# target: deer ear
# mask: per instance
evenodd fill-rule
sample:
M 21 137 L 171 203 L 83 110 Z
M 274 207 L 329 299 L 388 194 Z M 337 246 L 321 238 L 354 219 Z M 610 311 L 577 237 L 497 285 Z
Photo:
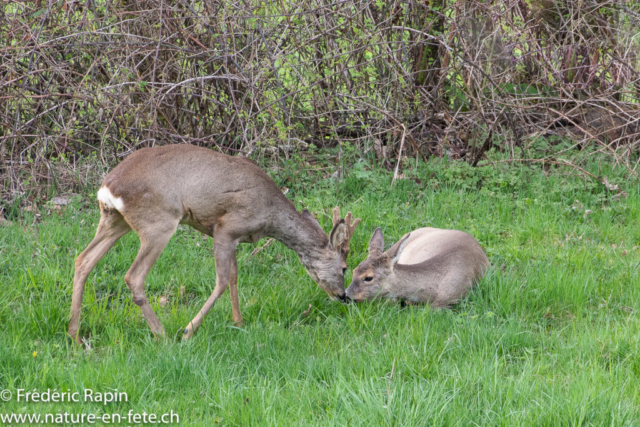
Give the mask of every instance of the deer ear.
M 336 223 L 332 230 L 330 234 L 329 240 L 331 245 L 333 249 L 337 249 L 341 247 L 344 242 L 346 238 L 346 226 L 343 219 Z
M 370 240 L 369 245 L 368 252 L 369 250 L 369 256 L 377 256 L 381 255 L 384 249 L 384 239 L 383 234 L 381 228 L 378 227 L 374 232 Z
M 391 265 L 395 265 L 398 261 L 411 233 L 408 233 L 391 247 L 386 253 L 386 254 L 391 261 Z
M 321 228 L 320 224 L 318 222 L 311 212 L 309 211 L 305 208 L 302 212 L 303 217 L 304 217 L 312 222 L 320 228 Z

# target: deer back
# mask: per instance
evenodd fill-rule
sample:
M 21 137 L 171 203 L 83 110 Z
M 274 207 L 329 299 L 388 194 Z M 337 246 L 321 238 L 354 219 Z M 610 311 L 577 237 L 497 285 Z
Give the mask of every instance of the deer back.
M 446 306 L 456 302 L 463 297 L 473 284 L 481 279 L 489 265 L 489 261 L 478 242 L 469 234 L 456 230 L 446 230 L 430 228 L 423 228 L 412 232 L 394 267 L 395 286 L 399 288 L 407 299 L 428 302 L 435 306 Z

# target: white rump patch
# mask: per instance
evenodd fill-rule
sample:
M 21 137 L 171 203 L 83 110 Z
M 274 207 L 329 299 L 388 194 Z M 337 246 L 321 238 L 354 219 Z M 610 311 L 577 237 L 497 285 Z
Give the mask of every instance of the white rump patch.
M 111 209 L 115 209 L 119 211 L 123 211 L 124 205 L 122 198 L 117 198 L 113 196 L 113 195 L 107 187 L 102 187 L 97 194 L 98 200 L 102 202 L 106 207 Z

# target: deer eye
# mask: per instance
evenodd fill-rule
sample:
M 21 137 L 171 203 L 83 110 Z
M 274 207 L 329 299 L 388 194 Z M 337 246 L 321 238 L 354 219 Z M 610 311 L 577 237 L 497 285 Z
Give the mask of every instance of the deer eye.
M 342 268 L 342 272 L 343 276 L 346 274 L 347 268 Z
M 373 277 L 369 276 L 370 277 L 365 277 L 364 280 L 365 282 L 369 282 L 373 281 Z

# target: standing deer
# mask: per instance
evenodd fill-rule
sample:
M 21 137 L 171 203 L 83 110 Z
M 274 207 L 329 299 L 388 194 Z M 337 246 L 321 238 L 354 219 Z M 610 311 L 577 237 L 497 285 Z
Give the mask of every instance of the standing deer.
M 384 253 L 384 240 L 382 230 L 377 227 L 370 241 L 368 258 L 353 271 L 353 279 L 346 292 L 347 297 L 357 302 L 373 299 L 377 297 L 397 298 L 403 301 L 424 302 L 436 307 L 446 307 L 459 301 L 474 284 L 481 279 L 490 264 L 488 259 L 478 242 L 470 235 L 461 231 L 430 228 L 422 228 L 407 234 Z
M 195 317 L 184 330 L 185 339 L 190 338 L 229 284 L 230 289 L 233 321 L 240 326 L 243 322 L 237 292 L 237 264 L 235 249 L 238 243 L 254 243 L 266 235 L 275 238 L 294 251 L 314 281 L 333 299 L 345 300 L 344 280 L 350 240 L 360 219 L 354 221 L 350 212 L 341 220 L 338 207 L 333 210 L 333 229 L 328 237 L 309 211 L 298 212 L 267 174 L 247 158 L 227 156 L 205 148 L 188 145 L 171 145 L 138 150 L 126 158 L 107 175 L 98 193 L 101 216 L 95 237 L 76 260 L 69 330 L 69 335 L 80 343 L 78 332 L 83 292 L 87 277 L 98 262 L 119 239 L 133 229 L 140 237 L 140 251 L 124 278 L 132 294 L 133 302 L 140 307 L 145 318 L 156 337 L 164 335 L 164 330 L 146 297 L 144 287 L 145 278 L 181 222 L 213 237 L 216 272 L 216 284 L 212 294 Z

